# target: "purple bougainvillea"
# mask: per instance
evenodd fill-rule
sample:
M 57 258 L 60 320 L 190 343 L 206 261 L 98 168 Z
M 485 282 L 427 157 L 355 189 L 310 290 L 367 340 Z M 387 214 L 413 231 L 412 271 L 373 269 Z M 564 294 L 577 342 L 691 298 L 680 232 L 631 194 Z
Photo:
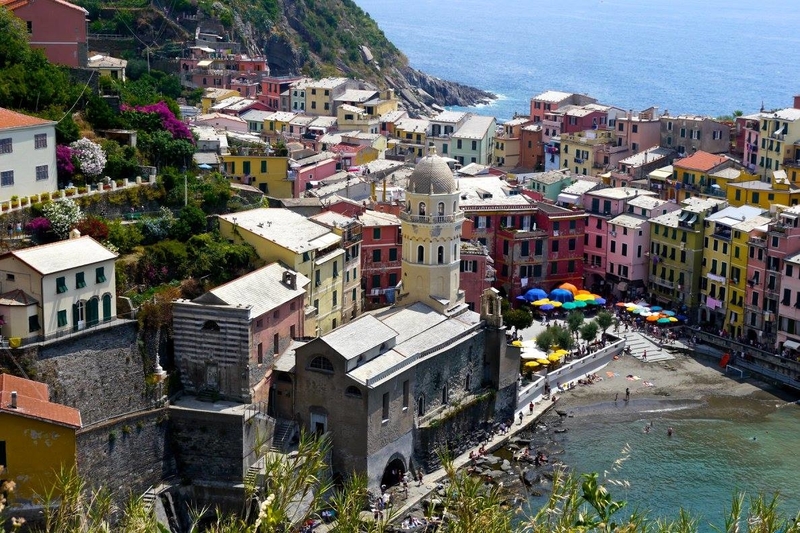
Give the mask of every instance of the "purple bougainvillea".
M 133 109 L 127 106 L 123 106 L 123 111 L 130 111 L 134 110 L 141 113 L 156 114 L 160 117 L 162 127 L 172 135 L 174 139 L 182 139 L 194 143 L 194 138 L 190 130 L 187 125 L 180 121 L 163 100 L 157 103 L 145 106 L 138 106 Z
M 73 149 L 65 145 L 57 145 L 56 149 L 57 163 L 57 170 L 59 175 L 65 177 L 70 177 L 74 175 L 75 169 L 73 158 L 74 153 Z

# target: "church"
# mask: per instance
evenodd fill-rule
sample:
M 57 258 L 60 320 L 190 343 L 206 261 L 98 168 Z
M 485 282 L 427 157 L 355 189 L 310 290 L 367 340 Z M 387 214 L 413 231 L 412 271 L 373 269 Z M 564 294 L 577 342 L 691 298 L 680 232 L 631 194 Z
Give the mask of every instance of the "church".
M 439 466 L 438 451 L 445 449 L 457 455 L 476 443 L 472 440 L 488 420 L 510 418 L 516 405 L 518 357 L 507 353 L 498 292 L 489 288 L 483 293 L 479 312 L 470 310 L 459 287 L 460 238 L 464 215 L 459 206 L 459 190 L 452 172 L 444 159 L 432 153 L 420 160 L 407 183 L 405 208 L 400 214 L 402 234 L 402 273 L 396 305 L 366 314 L 296 348 L 293 372 L 295 418 L 304 430 L 332 437 L 332 467 L 339 473 L 361 472 L 367 475 L 370 487 L 394 483 L 403 471 L 421 469 L 428 471 Z

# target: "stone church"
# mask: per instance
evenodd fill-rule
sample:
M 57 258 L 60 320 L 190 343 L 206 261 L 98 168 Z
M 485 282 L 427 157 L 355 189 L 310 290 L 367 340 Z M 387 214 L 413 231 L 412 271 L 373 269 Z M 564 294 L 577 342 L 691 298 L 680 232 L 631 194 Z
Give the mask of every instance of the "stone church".
M 331 434 L 334 470 L 345 474 L 355 471 L 366 473 L 371 487 L 395 482 L 398 474 L 411 468 L 433 469 L 438 465 L 437 450 L 446 449 L 458 454 L 466 449 L 487 420 L 511 417 L 515 404 L 519 360 L 506 352 L 505 334 L 500 313 L 500 297 L 494 288 L 483 292 L 480 313 L 469 310 L 459 286 L 460 239 L 464 215 L 459 206 L 459 190 L 452 172 L 444 159 L 434 154 L 422 158 L 408 180 L 405 209 L 400 214 L 402 229 L 402 276 L 396 305 L 366 314 L 295 349 L 295 363 L 289 373 L 293 373 L 295 418 L 306 431 Z

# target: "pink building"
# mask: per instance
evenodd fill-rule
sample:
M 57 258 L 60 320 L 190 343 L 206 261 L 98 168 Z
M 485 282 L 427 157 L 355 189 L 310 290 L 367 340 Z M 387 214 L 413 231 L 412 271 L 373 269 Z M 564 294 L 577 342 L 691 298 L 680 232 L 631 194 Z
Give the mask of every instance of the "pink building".
M 480 297 L 484 290 L 492 286 L 495 276 L 494 263 L 485 246 L 479 244 L 462 241 L 460 253 L 460 273 L 459 277 L 460 287 L 465 293 L 465 300 L 471 310 L 480 310 Z
M 565 283 L 571 283 L 579 288 L 583 287 L 584 271 L 584 265 L 583 260 L 586 216 L 583 210 L 574 208 L 570 209 L 542 202 L 537 202 L 536 226 L 546 232 L 545 249 L 544 281 L 540 286 L 549 291 Z
M 281 94 L 289 90 L 292 84 L 302 78 L 299 76 L 269 76 L 261 79 L 261 89 L 258 98 L 260 101 L 267 105 L 268 110 L 273 111 L 281 111 L 280 101 Z
M 619 274 L 618 263 L 614 265 L 615 272 L 610 276 L 608 255 L 610 248 L 609 240 L 611 236 L 608 222 L 612 219 L 627 212 L 627 202 L 639 196 L 654 197 L 654 193 L 637 189 L 624 187 L 594 189 L 584 194 L 582 198 L 582 204 L 588 215 L 586 223 L 584 254 L 586 281 L 586 288 L 606 296 L 610 295 Z M 633 266 L 630 262 L 628 271 L 629 275 L 633 273 Z
M 295 198 L 300 198 L 305 191 L 313 187 L 312 182 L 320 181 L 331 176 L 337 172 L 337 166 L 338 162 L 333 153 L 327 152 L 322 152 L 305 158 L 295 160 L 290 163 L 290 167 L 294 174 L 294 179 L 293 194 Z
M 42 49 L 50 62 L 73 67 L 86 67 L 88 59 L 87 20 L 88 11 L 64 0 L 0 0 L 0 5 L 8 9 L 27 24 L 30 47 Z
M 755 114 L 744 117 L 737 117 L 737 133 L 741 129 L 741 133 L 737 134 L 736 147 L 741 150 L 743 164 L 747 167 L 750 172 L 755 172 L 758 161 L 758 157 L 760 133 L 760 120 L 761 114 Z
M 658 114 L 658 108 L 652 107 L 638 113 L 629 112 L 616 117 L 614 128 L 617 141 L 617 146 L 628 146 L 631 154 L 634 154 L 647 149 L 659 146 L 661 141 L 661 122 Z
M 180 59 L 180 73 L 181 81 L 184 86 L 195 88 L 232 88 L 232 83 L 236 84 L 236 89 L 240 89 L 241 95 L 255 97 L 258 85 L 250 87 L 253 83 L 257 84 L 270 73 L 266 57 L 251 57 L 241 54 L 227 54 L 208 48 L 195 46 L 189 49 L 189 56 Z M 251 90 L 254 94 L 242 94 Z
M 783 355 L 795 358 L 800 354 L 800 254 L 792 254 L 784 260 L 781 281 L 781 297 L 778 312 L 779 317 L 777 341 L 780 345 Z

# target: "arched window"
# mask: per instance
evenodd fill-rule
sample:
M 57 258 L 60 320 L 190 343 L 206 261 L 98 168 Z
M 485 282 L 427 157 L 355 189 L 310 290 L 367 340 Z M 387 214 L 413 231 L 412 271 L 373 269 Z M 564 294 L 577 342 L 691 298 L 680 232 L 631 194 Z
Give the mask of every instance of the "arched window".
M 406 203 L 406 211 L 410 213 L 411 211 L 411 203 L 412 202 L 408 201 Z
M 417 256 L 417 262 L 419 263 L 423 263 L 424 261 L 424 246 L 420 245 L 419 247 L 418 245 Z
M 349 397 L 356 398 L 362 398 L 362 394 L 361 390 L 354 386 L 348 386 L 345 391 L 345 395 Z
M 444 262 L 444 248 L 443 246 L 439 246 L 437 252 L 437 258 L 438 264 L 443 264 Z
M 419 205 L 419 215 L 421 216 L 425 216 L 426 214 L 426 205 L 424 202 L 420 202 Z
M 327 372 L 333 372 L 334 370 L 332 363 L 325 357 L 321 356 L 318 356 L 313 359 L 309 365 L 309 369 Z
M 424 416 L 425 412 L 425 401 L 424 396 L 420 396 L 418 399 L 417 411 L 417 415 L 421 417 L 422 416 Z
M 209 320 L 205 321 L 201 329 L 204 331 L 214 331 L 218 332 L 220 331 L 220 327 L 218 323 L 212 320 Z
M 438 205 L 438 216 L 442 216 L 445 214 L 444 211 L 445 207 L 443 202 L 439 202 Z

